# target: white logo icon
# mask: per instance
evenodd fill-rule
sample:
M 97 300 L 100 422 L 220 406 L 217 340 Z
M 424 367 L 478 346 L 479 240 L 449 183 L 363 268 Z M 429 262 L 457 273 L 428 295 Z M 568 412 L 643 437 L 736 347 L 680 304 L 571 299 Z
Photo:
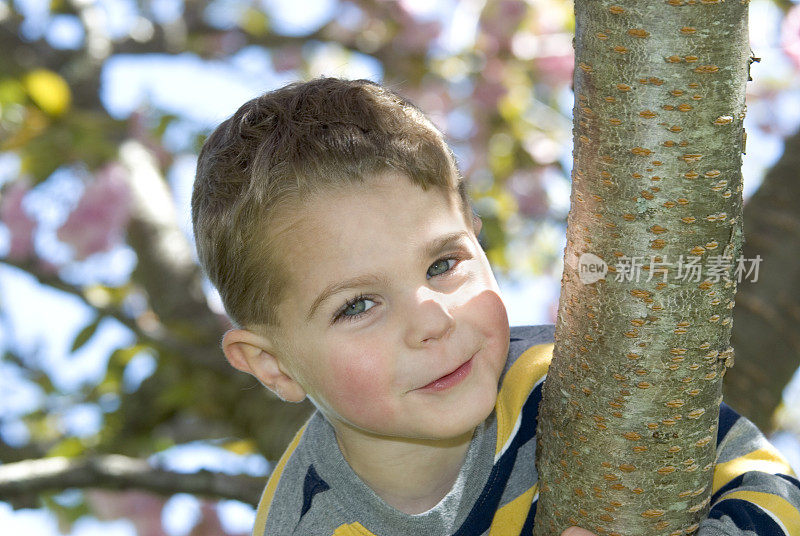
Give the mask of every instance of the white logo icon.
M 579 277 L 583 284 L 591 284 L 596 282 L 601 279 L 604 279 L 608 271 L 608 266 L 601 258 L 591 253 L 583 253 L 578 260 Z

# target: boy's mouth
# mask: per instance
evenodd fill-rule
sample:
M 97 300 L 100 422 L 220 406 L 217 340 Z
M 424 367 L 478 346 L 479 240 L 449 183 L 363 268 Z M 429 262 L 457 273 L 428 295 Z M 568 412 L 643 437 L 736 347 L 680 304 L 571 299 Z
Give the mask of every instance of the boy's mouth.
M 441 377 L 418 389 L 418 390 L 429 391 L 440 391 L 448 389 L 456 385 L 469 375 L 475 354 L 473 354 L 470 359 L 451 372 Z

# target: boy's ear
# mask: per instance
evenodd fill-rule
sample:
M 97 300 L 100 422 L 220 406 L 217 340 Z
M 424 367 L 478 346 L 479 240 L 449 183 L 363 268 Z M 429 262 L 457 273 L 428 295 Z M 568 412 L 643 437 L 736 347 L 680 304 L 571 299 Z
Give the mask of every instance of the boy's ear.
M 229 363 L 237 369 L 253 375 L 266 387 L 282 400 L 293 402 L 301 402 L 306 397 L 306 393 L 302 386 L 293 378 L 285 372 L 270 343 L 266 338 L 247 330 L 239 329 L 233 329 L 226 332 L 222 341 L 222 349 Z

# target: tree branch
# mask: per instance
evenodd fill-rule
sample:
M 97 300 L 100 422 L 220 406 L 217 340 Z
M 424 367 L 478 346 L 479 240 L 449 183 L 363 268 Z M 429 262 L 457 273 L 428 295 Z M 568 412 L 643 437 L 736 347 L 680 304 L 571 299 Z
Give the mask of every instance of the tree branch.
M 798 319 L 795 312 L 800 308 L 800 281 L 797 260 L 800 250 L 800 185 L 797 178 L 800 167 L 800 130 L 785 139 L 783 155 L 768 172 L 759 188 L 744 206 L 744 226 L 745 242 L 742 254 L 745 259 L 762 258 L 760 276 L 757 282 L 744 280 L 737 291 L 732 344 L 736 351 L 736 366 L 726 375 L 724 395 L 728 403 L 766 432 L 773 430 L 773 413 L 781 400 L 784 387 L 795 372 L 800 358 L 800 339 L 796 332 Z
M 203 470 L 196 473 L 181 473 L 160 469 L 143 460 L 119 455 L 103 455 L 81 459 L 73 459 L 65 457 L 56 457 L 23 461 L 0 466 L 0 499 L 13 503 L 16 499 L 47 491 L 57 491 L 74 488 L 137 489 L 165 495 L 184 493 L 216 498 L 237 500 L 253 505 L 257 504 L 265 483 L 265 478 L 242 475 L 231 475 Z

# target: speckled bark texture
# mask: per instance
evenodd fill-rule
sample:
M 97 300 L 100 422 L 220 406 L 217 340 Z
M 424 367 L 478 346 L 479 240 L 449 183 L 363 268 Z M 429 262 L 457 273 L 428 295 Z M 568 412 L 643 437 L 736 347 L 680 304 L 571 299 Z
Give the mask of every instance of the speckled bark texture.
M 737 266 L 742 240 L 741 164 L 745 85 L 748 76 L 747 5 L 739 0 L 576 1 L 575 142 L 572 197 L 553 362 L 545 386 L 538 431 L 537 467 L 541 476 L 535 535 L 558 534 L 576 524 L 603 536 L 680 535 L 693 533 L 708 512 L 722 376 L 734 359 L 730 343 Z M 601 279 L 603 261 L 609 270 Z

